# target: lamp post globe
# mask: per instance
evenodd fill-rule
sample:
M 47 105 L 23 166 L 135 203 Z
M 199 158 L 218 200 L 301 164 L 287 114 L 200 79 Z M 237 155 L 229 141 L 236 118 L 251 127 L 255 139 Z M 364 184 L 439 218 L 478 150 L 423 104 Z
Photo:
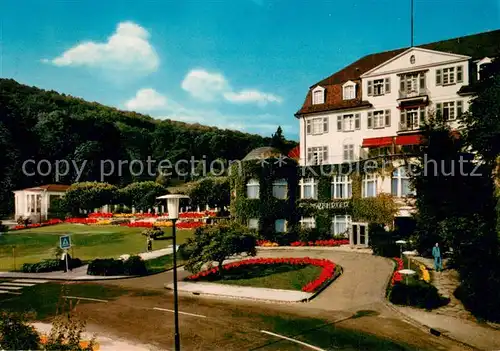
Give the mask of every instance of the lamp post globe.
M 172 222 L 173 260 L 173 268 L 174 302 L 174 313 L 175 335 L 174 333 L 175 349 L 176 351 L 180 351 L 180 338 L 178 316 L 178 300 L 177 277 L 177 266 L 176 227 L 176 222 L 178 218 L 179 214 L 179 209 L 180 199 L 188 199 L 189 197 L 185 195 L 177 194 L 170 194 L 158 197 L 157 199 L 161 200 L 165 199 L 167 202 L 168 217 Z

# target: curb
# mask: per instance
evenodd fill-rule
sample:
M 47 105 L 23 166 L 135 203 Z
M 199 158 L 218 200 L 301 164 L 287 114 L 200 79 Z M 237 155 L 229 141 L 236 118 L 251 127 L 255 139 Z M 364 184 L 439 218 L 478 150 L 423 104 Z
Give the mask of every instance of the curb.
M 334 282 L 342 276 L 344 271 L 343 267 L 339 266 L 337 267 L 340 267 L 340 271 L 339 274 L 325 284 L 317 291 L 310 297 L 306 299 L 304 299 L 298 302 L 308 303 L 315 298 L 328 287 Z
M 386 306 L 399 315 L 401 319 L 414 326 L 425 332 L 429 332 L 431 334 L 439 337 L 440 336 L 457 343 L 470 349 L 475 351 L 479 351 L 483 350 L 472 345 L 462 341 L 444 333 L 440 332 L 436 329 L 422 323 L 398 310 L 394 305 L 386 300 L 384 302 Z
M 329 286 L 343 275 L 343 267 L 339 266 L 340 272 L 336 276 L 321 287 L 309 297 L 300 300 L 290 301 L 276 300 L 260 299 L 248 297 L 241 297 L 229 295 L 216 294 L 195 292 L 187 292 L 180 290 L 177 291 L 186 295 L 190 295 L 201 296 L 201 295 L 235 299 L 257 301 L 268 302 L 284 304 L 288 304 L 307 303 L 315 298 Z M 166 284 L 164 284 L 165 289 L 172 291 L 174 290 Z
M 261 299 L 249 297 L 240 297 L 231 295 L 215 294 L 211 293 L 195 292 L 189 292 L 178 290 L 178 293 L 187 296 L 192 296 L 213 297 L 227 299 L 244 300 L 248 301 L 261 302 L 271 303 L 284 304 L 296 304 L 301 303 L 306 301 L 311 298 L 292 301 L 276 300 L 265 299 Z M 166 284 L 164 284 L 165 289 L 170 291 L 174 290 Z
M 38 280 L 55 281 L 78 282 L 97 282 L 101 281 L 122 280 L 153 276 L 159 274 L 167 272 L 173 270 L 173 267 L 168 269 L 150 274 L 145 275 L 123 276 L 111 276 L 104 278 L 90 278 L 86 279 L 55 277 L 28 277 L 10 276 L 6 276 L 0 275 L 0 279 L 23 279 Z M 184 265 L 176 267 L 179 268 L 184 267 Z
M 306 250 L 319 251 L 332 251 L 350 253 L 364 254 L 373 255 L 373 252 L 369 252 L 361 251 L 361 249 L 339 250 L 338 247 L 318 246 L 296 246 L 298 247 L 290 246 L 286 246 L 268 247 L 258 246 L 256 249 L 266 251 L 297 251 L 295 250 L 302 251 Z

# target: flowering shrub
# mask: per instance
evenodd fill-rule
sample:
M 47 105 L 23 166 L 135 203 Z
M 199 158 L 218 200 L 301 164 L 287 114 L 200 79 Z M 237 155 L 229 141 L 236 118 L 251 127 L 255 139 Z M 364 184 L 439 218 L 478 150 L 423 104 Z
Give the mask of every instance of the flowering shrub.
M 88 216 L 88 218 L 111 218 L 113 217 L 113 213 L 95 212 L 97 213 L 90 213 Z
M 108 219 L 104 220 L 99 220 L 94 224 L 97 225 L 110 225 L 112 224 L 112 220 Z
M 266 240 L 258 240 L 257 242 L 257 246 L 266 247 L 277 247 L 280 245 L 277 243 Z
M 397 283 L 401 282 L 402 280 L 402 276 L 399 272 L 399 270 L 402 270 L 404 266 L 403 267 L 403 263 L 402 259 L 396 257 L 392 259 L 395 261 L 396 261 L 396 268 L 393 274 L 391 281 L 391 285 L 393 286 Z
M 65 220 L 66 223 L 77 224 L 94 224 L 98 222 L 99 221 L 95 218 L 69 218 Z
M 226 264 L 222 265 L 224 270 L 228 270 L 247 265 L 277 265 L 281 264 L 298 265 L 306 266 L 307 265 L 313 265 L 323 268 L 319 276 L 314 280 L 302 287 L 302 291 L 311 293 L 316 291 L 331 279 L 335 278 L 336 266 L 334 262 L 324 259 L 315 259 L 307 257 L 303 258 L 254 258 Z M 187 277 L 186 280 L 195 281 L 201 278 L 209 275 L 218 274 L 219 270 L 219 267 L 212 268 Z
M 59 224 L 64 222 L 63 221 L 59 219 L 52 219 L 42 223 L 30 224 L 29 224 L 26 226 L 22 225 L 18 225 L 12 228 L 11 230 L 20 230 L 25 229 L 42 227 L 47 226 Z
M 319 240 L 307 242 L 299 242 L 301 241 L 292 242 L 290 245 L 295 247 L 300 246 L 316 246 L 333 247 L 343 245 L 348 245 L 350 240 L 346 239 L 331 239 L 329 240 Z
M 154 224 L 159 227 L 172 227 L 173 223 L 170 221 L 156 221 Z
M 421 272 L 421 279 L 425 281 L 426 283 L 430 283 L 431 277 L 430 279 L 430 274 L 426 266 L 421 264 L 420 263 L 419 268 Z

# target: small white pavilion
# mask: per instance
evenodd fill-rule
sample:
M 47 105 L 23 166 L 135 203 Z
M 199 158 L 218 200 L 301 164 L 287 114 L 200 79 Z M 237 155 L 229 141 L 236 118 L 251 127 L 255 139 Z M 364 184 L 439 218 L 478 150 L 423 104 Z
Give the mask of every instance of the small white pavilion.
M 51 202 L 55 198 L 61 198 L 69 187 L 68 185 L 56 184 L 49 184 L 36 187 L 19 190 L 14 191 L 15 201 L 15 219 L 22 217 L 29 217 L 33 223 L 38 223 L 47 220 Z

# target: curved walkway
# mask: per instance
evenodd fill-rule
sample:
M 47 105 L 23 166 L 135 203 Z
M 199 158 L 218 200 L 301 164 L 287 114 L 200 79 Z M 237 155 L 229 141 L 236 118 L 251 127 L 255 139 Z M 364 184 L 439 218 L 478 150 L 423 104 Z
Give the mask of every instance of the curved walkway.
M 354 252 L 346 252 L 328 249 L 322 250 L 291 250 L 284 248 L 285 249 L 259 250 L 258 256 L 263 257 L 309 257 L 329 259 L 343 268 L 343 274 L 315 298 L 306 305 L 312 308 L 316 308 L 326 310 L 357 310 L 370 305 L 384 303 L 386 287 L 393 271 L 393 265 L 388 259 L 368 254 L 362 254 Z

